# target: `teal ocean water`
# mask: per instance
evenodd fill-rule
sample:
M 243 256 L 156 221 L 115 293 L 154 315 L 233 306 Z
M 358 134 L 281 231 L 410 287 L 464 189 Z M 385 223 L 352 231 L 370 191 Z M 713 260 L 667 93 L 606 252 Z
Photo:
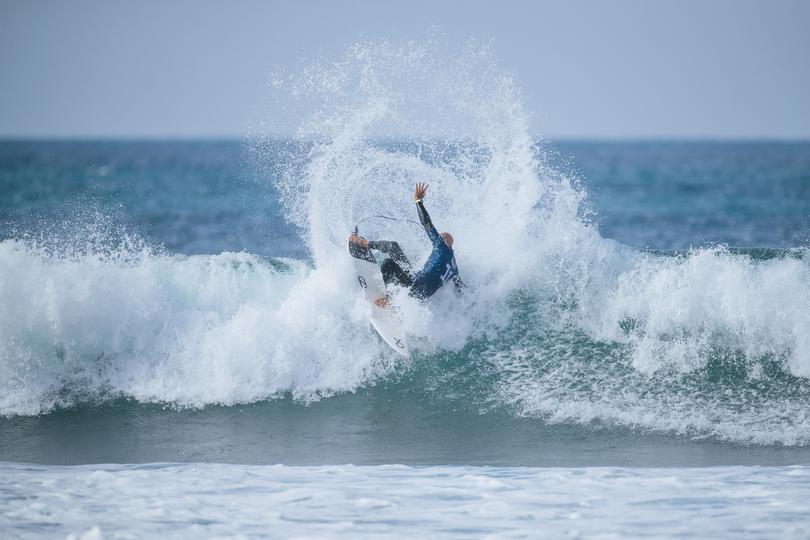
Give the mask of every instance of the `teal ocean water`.
M 809 521 L 801 511 L 810 454 L 810 143 L 762 141 L 553 141 L 532 136 L 514 81 L 500 73 L 489 56 L 472 54 L 462 63 L 444 63 L 384 45 L 369 45 L 344 63 L 316 65 L 275 85 L 305 118 L 296 137 L 255 136 L 243 141 L 0 141 L 0 463 L 0 528 L 5 536 L 219 536 L 360 535 L 399 536 L 431 530 L 441 537 L 526 534 L 542 520 L 552 533 L 721 536 L 730 528 L 749 536 L 806 536 Z M 344 242 L 356 223 L 367 237 L 396 239 L 418 264 L 430 249 L 415 219 L 410 193 L 419 179 L 431 184 L 426 204 L 438 228 L 452 232 L 461 276 L 470 288 L 463 298 L 441 292 L 425 304 L 398 297 L 414 355 L 400 359 L 374 334 L 358 301 Z M 434 84 L 435 114 L 411 107 L 424 96 L 395 83 L 405 76 Z M 90 497 L 96 510 L 71 519 L 57 507 L 79 508 Z M 322 511 L 323 494 L 351 501 Z M 468 520 L 477 510 L 500 518 L 485 524 Z M 274 534 L 260 531 L 263 510 L 276 528 Z M 226 519 L 235 506 L 246 512 L 239 524 Z M 695 527 L 661 523 L 663 513 Z M 62 502 L 47 498 L 52 486 L 61 486 Z M 161 496 L 149 492 L 154 481 L 164 486 Z M 110 494 L 130 489 L 131 499 Z

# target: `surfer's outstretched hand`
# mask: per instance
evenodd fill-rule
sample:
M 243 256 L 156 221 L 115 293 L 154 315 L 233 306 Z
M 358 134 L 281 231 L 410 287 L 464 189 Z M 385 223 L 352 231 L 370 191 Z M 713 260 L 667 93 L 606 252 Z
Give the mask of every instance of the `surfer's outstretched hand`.
M 428 188 L 428 184 L 419 181 L 416 185 L 414 197 L 417 201 L 425 197 Z
M 361 246 L 362 247 L 367 248 L 368 246 L 368 241 L 360 236 L 359 236 L 355 234 L 351 234 L 348 238 L 349 241 L 356 244 Z

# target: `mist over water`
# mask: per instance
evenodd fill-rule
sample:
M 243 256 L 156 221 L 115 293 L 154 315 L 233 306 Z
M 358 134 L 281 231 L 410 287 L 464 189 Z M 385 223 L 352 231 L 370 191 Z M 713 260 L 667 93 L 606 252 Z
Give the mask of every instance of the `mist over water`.
M 273 258 L 247 252 L 185 255 L 154 247 L 134 233 L 127 242 L 31 235 L 6 237 L 0 244 L 0 302 L 11 307 L 0 312 L 0 414 L 30 415 L 124 396 L 144 402 L 196 407 L 247 403 L 291 395 L 305 403 L 399 380 L 392 388 L 406 399 L 416 394 L 438 406 L 450 399 L 483 414 L 495 410 L 552 424 L 578 425 L 583 431 L 611 427 L 741 443 L 803 445 L 810 443 L 810 419 L 806 407 L 810 394 L 810 266 L 805 248 L 763 252 L 704 246 L 670 255 L 644 251 L 601 236 L 587 191 L 532 134 L 516 80 L 500 68 L 487 47 L 473 43 L 448 56 L 431 43 L 360 43 L 349 48 L 341 58 L 306 62 L 297 73 L 275 75 L 271 83 L 279 113 L 303 117 L 296 138 L 256 137 L 246 144 L 251 166 L 259 172 L 261 197 L 280 199 L 283 215 L 300 235 L 308 256 Z M 422 229 L 403 221 L 416 218 L 410 195 L 417 180 L 430 183 L 426 205 L 438 229 L 453 232 L 460 273 L 470 290 L 461 300 L 443 290 L 426 305 L 398 295 L 415 356 L 401 361 L 374 335 L 357 300 L 345 238 L 358 222 L 364 236 L 398 240 L 418 268 L 430 251 Z M 401 220 L 363 219 L 379 213 Z M 278 229 L 280 243 L 290 232 Z

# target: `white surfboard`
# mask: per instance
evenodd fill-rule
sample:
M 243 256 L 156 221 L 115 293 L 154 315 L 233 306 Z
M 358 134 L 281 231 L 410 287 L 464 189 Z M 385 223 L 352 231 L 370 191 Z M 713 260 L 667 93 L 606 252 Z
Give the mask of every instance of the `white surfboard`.
M 379 335 L 390 347 L 403 356 L 409 355 L 402 321 L 392 312 L 390 307 L 383 309 L 373 302 L 385 295 L 385 289 L 381 274 L 379 265 L 370 250 L 349 242 L 349 252 L 354 262 L 357 286 L 361 288 L 364 299 L 370 306 L 368 318 Z

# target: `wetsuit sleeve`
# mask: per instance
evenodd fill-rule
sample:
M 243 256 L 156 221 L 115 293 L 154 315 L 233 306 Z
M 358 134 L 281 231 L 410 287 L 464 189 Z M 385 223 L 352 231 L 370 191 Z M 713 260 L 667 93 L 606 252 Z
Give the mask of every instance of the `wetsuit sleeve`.
M 435 247 L 440 247 L 444 242 L 432 222 L 428 213 L 424 206 L 423 202 L 419 199 L 416 203 L 418 213 L 420 221 L 432 243 Z

